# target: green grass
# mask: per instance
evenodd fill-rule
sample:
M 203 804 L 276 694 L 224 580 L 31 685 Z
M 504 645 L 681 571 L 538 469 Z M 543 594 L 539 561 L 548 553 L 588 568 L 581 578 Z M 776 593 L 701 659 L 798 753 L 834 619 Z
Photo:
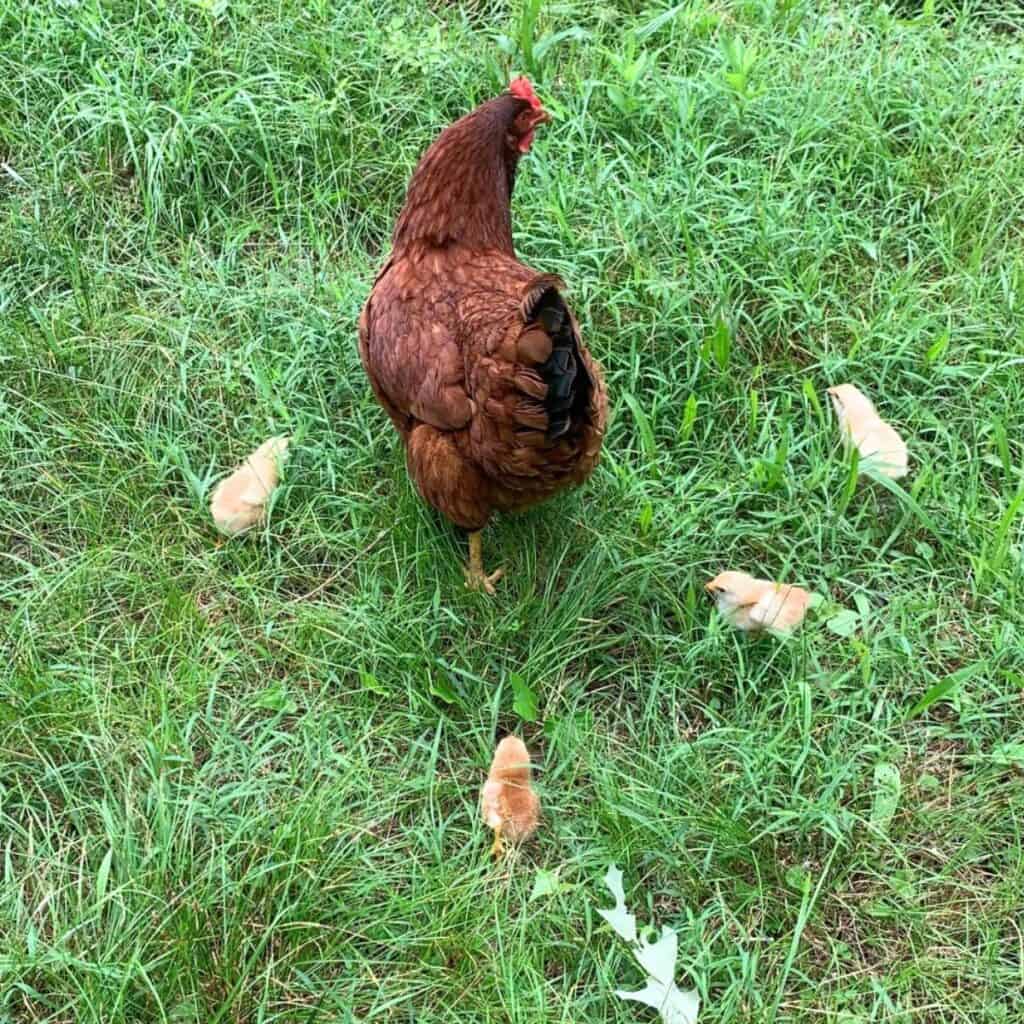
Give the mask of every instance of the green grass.
M 626 951 L 592 910 L 609 902 L 599 878 L 616 861 L 637 914 L 680 931 L 681 983 L 700 988 L 703 1022 L 1010 1022 L 1019 1018 L 1024 894 L 1024 775 L 1005 745 L 1024 742 L 1024 606 L 1021 583 L 1024 464 L 1024 17 L 1010 0 L 890 5 L 734 0 L 706 3 L 549 4 L 533 19 L 512 5 L 409 3 L 376 13 L 359 3 L 0 2 L 0 1022 L 634 1022 L 654 1016 L 611 995 L 640 981 Z M 564 276 L 590 346 L 606 368 L 613 413 L 603 464 L 585 489 L 487 531 L 488 564 L 510 570 L 493 601 L 462 589 L 463 540 L 415 499 L 391 427 L 373 401 L 357 359 L 354 326 L 417 156 L 442 126 L 500 88 L 510 70 L 528 70 L 557 118 L 522 165 L 513 215 L 522 258 Z M 545 830 L 516 859 L 494 868 L 475 803 L 496 735 L 517 729 L 536 752 Z M 721 626 L 700 587 L 722 568 L 744 568 L 816 588 L 827 601 L 793 642 L 749 641 Z M 295 433 L 294 457 L 263 536 L 216 547 L 204 504 L 210 482 L 267 435 Z M 851 489 L 824 387 L 856 381 L 910 440 L 913 473 L 897 493 L 863 480 Z M 879 763 L 899 769 L 900 799 L 888 828 L 872 827 Z M 513 673 L 540 695 L 539 721 L 523 724 L 514 713 Z M 559 868 L 569 891 L 529 902 L 538 867 Z M 927 691 L 958 673 L 954 690 L 911 717 Z M 825 624 L 843 607 L 859 615 L 840 636 Z

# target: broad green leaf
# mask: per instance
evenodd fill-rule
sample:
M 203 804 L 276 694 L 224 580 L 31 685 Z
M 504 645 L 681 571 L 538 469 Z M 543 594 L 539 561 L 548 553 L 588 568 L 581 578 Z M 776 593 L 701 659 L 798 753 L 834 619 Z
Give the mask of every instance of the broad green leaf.
M 360 673 L 360 679 L 364 689 L 380 695 L 387 696 L 389 692 L 387 688 L 381 683 L 374 674 L 364 671 Z
M 429 692 L 433 695 L 448 705 L 457 704 L 459 699 L 457 694 L 448 682 L 444 678 L 431 673 L 429 680 Z
M 559 876 L 560 867 L 554 870 L 538 869 L 536 873 L 534 883 L 529 897 L 529 901 L 553 895 L 573 889 L 575 886 L 562 882 Z
M 686 442 L 689 438 L 693 430 L 697 416 L 698 408 L 698 401 L 695 394 L 691 393 L 685 404 L 683 418 L 679 433 L 681 442 Z
M 637 521 L 638 531 L 642 537 L 647 535 L 653 522 L 654 514 L 654 507 L 651 502 L 647 502 L 642 508 Z
M 897 870 L 888 879 L 889 885 L 895 895 L 905 903 L 912 903 L 916 896 L 916 891 L 911 873 L 905 870 Z
M 979 759 L 989 760 L 994 764 L 1005 767 L 1015 767 L 1024 768 L 1024 742 L 1006 742 L 997 745 L 986 755 Z
M 827 628 L 833 633 L 842 637 L 851 637 L 857 630 L 860 624 L 860 616 L 858 612 L 848 609 L 844 609 L 826 621 Z
M 261 692 L 253 702 L 255 707 L 284 714 L 294 714 L 298 708 L 297 703 L 289 696 L 286 686 L 282 683 L 276 683 Z
M 976 662 L 961 669 L 931 687 L 924 695 L 910 710 L 907 715 L 908 720 L 918 716 L 935 703 L 943 699 L 964 682 L 978 674 L 986 665 L 982 662 Z
M 804 396 L 815 412 L 820 421 L 824 422 L 824 412 L 818 396 L 816 388 L 813 382 L 808 378 L 802 379 L 802 389 Z
M 520 718 L 528 722 L 536 722 L 538 717 L 538 697 L 536 693 L 519 674 L 511 673 L 509 679 L 513 692 L 513 709 Z
M 653 461 L 657 458 L 657 446 L 653 428 L 649 418 L 634 395 L 625 391 L 623 398 L 630 410 L 636 424 L 642 451 L 648 460 Z
M 789 867 L 785 873 L 785 881 L 787 886 L 795 892 L 802 893 L 807 887 L 810 880 L 810 876 L 806 869 L 800 865 L 796 864 Z
M 950 342 L 950 333 L 948 329 L 940 333 L 937 339 L 929 348 L 926 353 L 925 360 L 927 365 L 930 366 L 940 360 L 945 354 Z
M 714 331 L 711 337 L 711 352 L 720 371 L 726 371 L 729 365 L 732 345 L 732 334 L 728 323 L 720 314 L 717 319 Z
M 608 98 L 616 108 L 622 113 L 629 113 L 629 105 L 623 92 L 616 86 L 610 85 L 606 87 Z

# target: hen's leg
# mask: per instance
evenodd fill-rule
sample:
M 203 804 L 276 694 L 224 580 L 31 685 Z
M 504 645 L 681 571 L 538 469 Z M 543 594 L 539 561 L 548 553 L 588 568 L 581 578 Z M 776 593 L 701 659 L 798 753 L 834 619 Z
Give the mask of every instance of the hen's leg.
M 465 570 L 466 586 L 470 589 L 475 590 L 482 589 L 491 596 L 497 592 L 494 585 L 504 574 L 504 569 L 499 569 L 487 575 L 483 565 L 482 550 L 482 531 L 469 532 L 469 563 Z

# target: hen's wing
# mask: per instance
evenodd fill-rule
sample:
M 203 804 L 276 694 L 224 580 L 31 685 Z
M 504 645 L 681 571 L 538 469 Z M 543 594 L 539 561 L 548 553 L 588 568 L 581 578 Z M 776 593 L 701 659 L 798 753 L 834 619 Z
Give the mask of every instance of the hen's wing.
M 460 298 L 461 321 L 469 371 L 468 389 L 476 407 L 470 430 L 473 454 L 488 475 L 512 490 L 529 489 L 541 478 L 551 481 L 583 479 L 596 460 L 604 425 L 604 394 L 599 375 L 581 343 L 576 323 L 559 290 L 561 282 L 551 275 L 539 275 L 516 263 L 504 266 L 506 286 L 499 291 L 487 287 L 469 288 Z
M 417 262 L 405 258 L 389 262 L 378 277 L 359 322 L 360 356 L 377 396 L 399 429 L 408 432 L 412 419 L 449 432 L 467 426 L 473 409 L 467 393 L 464 358 L 452 329 L 453 317 L 450 287 L 438 278 L 429 255 Z
M 541 432 L 544 437 L 526 442 L 535 445 L 558 440 L 588 422 L 596 376 L 583 348 L 575 320 L 560 291 L 561 282 L 557 277 L 527 272 L 513 289 L 499 296 L 481 291 L 468 294 L 461 303 L 467 335 L 466 348 L 478 351 L 477 373 L 471 373 L 470 393 L 482 400 L 484 411 L 504 421 L 514 422 L 521 429 Z
M 568 433 L 586 415 L 594 385 L 594 379 L 584 358 L 577 325 L 559 290 L 562 281 L 550 275 L 541 275 L 529 285 L 522 303 L 522 317 L 526 326 L 517 342 L 517 350 L 527 359 L 545 356 L 533 368 L 546 387 L 543 404 L 548 420 L 546 434 L 548 440 L 554 441 Z

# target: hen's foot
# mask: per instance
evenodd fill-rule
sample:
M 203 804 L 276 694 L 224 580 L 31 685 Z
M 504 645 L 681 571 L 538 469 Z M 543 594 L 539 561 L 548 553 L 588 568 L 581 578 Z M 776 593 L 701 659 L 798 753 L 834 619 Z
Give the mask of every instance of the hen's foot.
M 504 576 L 504 569 L 499 569 L 492 573 L 487 574 L 481 570 L 477 571 L 471 565 L 463 569 L 466 580 L 466 587 L 471 590 L 483 590 L 489 595 L 494 596 L 497 592 L 494 584 Z
M 488 594 L 493 596 L 497 593 L 494 584 L 500 580 L 505 574 L 504 569 L 499 569 L 489 574 L 484 570 L 482 555 L 482 543 L 480 530 L 469 534 L 469 549 L 470 557 L 468 566 L 464 570 L 467 588 L 474 590 L 483 590 Z

